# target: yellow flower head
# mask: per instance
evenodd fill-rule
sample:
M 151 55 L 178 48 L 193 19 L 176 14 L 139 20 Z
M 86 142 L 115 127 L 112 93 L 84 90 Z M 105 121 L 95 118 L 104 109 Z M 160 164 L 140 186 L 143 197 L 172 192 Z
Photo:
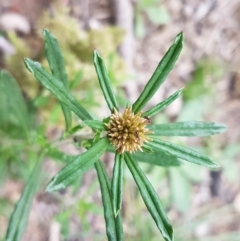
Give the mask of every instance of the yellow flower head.
M 108 135 L 110 141 L 116 148 L 120 154 L 127 152 L 125 151 L 132 153 L 138 150 L 142 151 L 142 147 L 143 143 L 152 140 L 145 135 L 153 133 L 145 127 L 149 124 L 150 120 L 146 117 L 142 117 L 142 112 L 139 112 L 135 115 L 132 111 L 132 107 L 129 107 L 124 110 L 123 114 L 119 113 L 115 108 L 113 113 L 110 117 L 110 122 L 107 124 L 105 124 L 107 129 Z

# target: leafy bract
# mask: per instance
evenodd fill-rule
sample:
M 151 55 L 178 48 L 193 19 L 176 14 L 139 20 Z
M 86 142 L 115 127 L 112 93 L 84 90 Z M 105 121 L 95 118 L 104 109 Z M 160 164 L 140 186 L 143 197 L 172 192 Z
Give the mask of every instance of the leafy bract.
M 141 169 L 138 165 L 127 152 L 124 156 L 125 156 L 125 160 L 128 167 L 137 185 L 142 197 L 144 202 L 156 224 L 163 236 L 166 241 L 172 241 L 174 240 L 172 227 L 162 207 L 158 196 L 156 192 L 147 178 Z
M 177 157 L 163 151 L 159 150 L 153 150 L 155 151 L 151 153 L 145 152 L 137 152 L 131 155 L 133 156 L 134 160 L 151 164 L 159 166 L 167 167 L 170 166 L 179 166 L 181 163 Z
M 50 192 L 65 188 L 86 171 L 93 166 L 93 165 L 102 155 L 105 151 L 109 143 L 107 139 L 106 138 L 102 138 L 97 142 L 88 150 L 85 152 L 81 154 L 75 159 L 67 165 L 57 174 L 54 177 L 48 185 L 46 189 L 46 191 Z
M 113 208 L 115 217 L 116 217 L 121 209 L 122 203 L 123 184 L 123 172 L 124 156 L 116 152 L 115 155 L 115 159 L 113 171 L 112 186 L 111 184 L 112 196 Z
M 118 106 L 115 95 L 114 95 L 112 87 L 107 73 L 103 59 L 100 56 L 96 50 L 94 52 L 94 65 L 96 70 L 97 76 L 98 74 L 99 83 L 108 106 L 111 112 L 113 112 L 114 108 L 118 110 Z
M 63 83 L 66 89 L 68 90 L 68 81 L 67 74 L 65 68 L 64 59 L 62 55 L 62 52 L 58 43 L 57 39 L 52 34 L 50 31 L 45 29 L 44 31 L 43 29 L 43 35 L 45 42 L 45 51 L 48 62 L 51 69 L 51 71 L 54 77 Z M 71 120 L 72 118 L 70 109 L 63 103 L 61 103 L 62 110 L 65 118 L 66 126 L 67 131 L 71 126 Z
M 147 146 L 153 150 L 157 150 L 156 151 L 160 150 L 168 153 L 180 159 L 210 168 L 217 168 L 220 166 L 212 160 L 212 159 L 197 152 L 191 149 L 178 145 L 168 142 L 157 139 L 156 137 L 152 137 L 152 141 L 145 144 Z
M 186 121 L 188 122 L 180 122 L 164 124 L 150 125 L 147 127 L 151 130 L 152 130 L 155 136 L 204 136 L 208 136 L 221 133 L 222 132 L 226 130 L 226 126 L 221 124 L 210 122 L 190 121 Z
M 100 185 L 104 210 L 104 214 L 106 225 L 106 230 L 108 238 L 108 241 L 122 241 L 123 239 L 123 231 L 121 218 L 121 214 L 117 215 L 117 217 L 115 217 L 112 204 L 111 195 L 111 186 L 109 178 L 103 165 L 100 161 L 96 161 L 94 165 L 98 175 L 98 178 Z
M 163 101 L 158 104 L 147 111 L 146 111 L 141 115 L 144 116 L 151 117 L 153 116 L 164 109 L 168 106 L 174 101 L 178 98 L 184 89 L 185 88 L 182 88 L 180 89 Z
M 102 121 L 96 120 L 85 120 L 87 121 L 83 121 L 83 125 L 84 124 L 88 126 L 93 129 L 95 129 L 101 131 L 105 130 L 106 129 L 104 123 Z
M 157 67 L 155 71 L 142 92 L 139 97 L 133 105 L 132 108 L 134 112 L 135 113 L 136 113 L 143 109 L 144 107 L 156 92 L 159 88 L 160 86 L 165 80 L 170 71 L 173 69 L 174 65 L 178 58 L 183 46 L 183 34 L 181 33 L 177 35 L 173 44 L 169 49 L 160 62 Z
M 83 120 L 92 119 L 90 115 L 79 103 L 68 91 L 65 87 L 63 82 L 61 82 L 45 70 L 41 65 L 41 64 L 30 59 L 25 59 L 24 62 L 28 70 L 32 73 L 33 73 L 36 78 L 44 87 L 52 92 L 59 100 L 70 108 L 79 118 Z
M 145 150 L 145 144 L 143 149 L 144 151 L 145 152 L 141 152 L 139 151 L 132 154 L 131 154 L 135 160 L 139 162 L 143 162 L 159 166 L 167 167 L 170 166 L 179 166 L 181 163 L 179 159 L 177 157 L 170 154 L 164 151 L 155 149 L 153 152 L 150 147 L 150 151 Z M 115 148 L 111 145 L 109 145 L 106 151 L 114 153 L 115 152 Z
M 59 161 L 66 163 L 68 163 L 74 160 L 75 158 L 76 160 L 76 156 L 70 155 L 63 152 L 62 152 L 56 148 L 49 148 L 48 153 L 47 151 L 47 156 L 48 156 L 53 159 Z

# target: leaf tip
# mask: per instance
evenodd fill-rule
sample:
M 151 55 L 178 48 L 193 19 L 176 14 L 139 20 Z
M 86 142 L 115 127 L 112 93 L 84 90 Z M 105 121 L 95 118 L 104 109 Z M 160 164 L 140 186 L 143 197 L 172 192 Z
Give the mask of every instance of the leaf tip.
M 213 161 L 210 168 L 215 170 L 216 169 L 220 169 L 221 167 L 218 163 L 214 162 Z
M 175 93 L 177 93 L 177 97 L 179 97 L 185 89 L 187 87 L 185 86 L 181 88 Z
M 227 130 L 228 128 L 229 127 L 223 124 L 220 124 L 221 129 L 221 133 Z
M 57 191 L 61 189 L 64 189 L 66 186 L 60 183 L 61 184 L 54 184 L 54 180 L 50 182 L 47 186 L 45 190 L 45 192 L 51 193 L 49 192 Z
M 50 32 L 48 29 L 43 29 L 42 32 L 43 37 L 44 36 Z
M 28 58 L 24 58 L 24 64 L 27 69 L 32 73 L 34 72 L 31 66 L 31 62 L 32 63 L 34 62 L 32 60 Z
M 178 90 L 180 91 L 178 92 L 183 93 L 181 92 L 185 90 L 186 86 L 183 87 Z
M 52 192 L 51 186 L 49 185 L 45 188 L 45 192 L 49 192 L 48 193 Z
M 184 37 L 183 32 L 180 32 L 180 33 L 176 35 L 174 42 L 174 45 L 179 45 L 180 49 L 184 48 L 183 47 Z
M 97 58 L 101 58 L 99 53 L 96 48 L 93 52 L 94 60 Z
M 181 32 L 178 34 L 177 35 L 175 39 L 175 43 L 177 41 L 183 41 L 184 37 L 183 32 Z

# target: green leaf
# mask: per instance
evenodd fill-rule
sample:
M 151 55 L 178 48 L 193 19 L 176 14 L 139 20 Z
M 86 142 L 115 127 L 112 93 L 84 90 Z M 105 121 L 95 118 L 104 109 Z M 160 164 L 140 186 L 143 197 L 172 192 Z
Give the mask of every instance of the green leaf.
M 75 156 L 69 155 L 60 151 L 56 148 L 50 148 L 50 150 L 48 150 L 47 155 L 48 156 L 53 159 L 58 160 L 65 163 L 69 163 L 75 159 L 76 159 L 77 156 Z
M 102 138 L 97 142 L 88 150 L 85 152 L 81 154 L 75 159 L 67 165 L 57 174 L 54 177 L 48 185 L 46 189 L 47 192 L 50 192 L 65 188 L 86 171 L 100 158 L 105 151 L 109 143 L 107 139 L 106 138 Z
M 106 130 L 105 126 L 103 122 L 98 120 L 85 120 L 87 121 L 83 121 L 83 125 L 84 124 L 88 126 L 93 129 L 96 129 L 101 131 Z
M 95 168 L 97 172 L 101 190 L 103 206 L 104 208 L 104 214 L 106 225 L 106 232 L 108 237 L 108 241 L 119 241 L 123 240 L 123 230 L 122 225 L 121 214 L 119 214 L 115 219 L 115 216 L 113 210 L 112 202 L 111 197 L 111 186 L 109 178 L 103 165 L 100 161 L 96 161 L 98 162 L 95 162 Z
M 148 8 L 153 6 L 154 5 L 155 7 L 157 2 L 158 4 L 158 0 L 143 0 L 139 1 L 137 5 L 137 9 L 142 10 L 140 11 L 144 11 Z M 139 12 L 139 14 L 141 13 Z
M 182 163 L 178 160 L 178 158 L 174 156 L 160 150 L 156 151 L 154 151 L 154 153 L 141 152 L 137 152 L 131 155 L 133 156 L 135 160 L 151 164 L 165 167 L 172 166 L 178 166 Z
M 142 114 L 142 116 L 152 117 L 153 116 L 164 109 L 168 106 L 174 101 L 178 98 L 184 89 L 185 88 L 181 88 L 165 100 L 161 102 L 152 108 Z
M 158 65 L 155 71 L 145 87 L 143 91 L 132 107 L 134 112 L 135 113 L 136 113 L 143 109 L 143 108 L 148 102 L 156 92 L 159 88 L 160 86 L 165 80 L 170 71 L 173 69 L 174 65 L 178 58 L 183 46 L 183 34 L 181 33 L 177 35 L 173 44 L 169 49 Z
M 155 222 L 158 228 L 166 241 L 172 241 L 174 240 L 172 227 L 162 207 L 158 196 L 156 192 L 147 178 L 141 169 L 138 165 L 132 158 L 130 154 L 127 153 L 123 156 L 125 156 L 125 160 L 128 167 L 138 187 L 144 202 L 148 210 Z
M 187 179 L 186 174 L 182 172 L 181 168 L 170 168 L 168 169 L 169 177 L 170 190 L 172 202 L 176 208 L 180 211 L 184 213 L 187 213 L 190 207 L 191 201 L 191 184 L 189 180 Z
M 123 240 L 124 236 L 123 231 L 122 220 L 121 213 L 120 211 L 117 217 L 115 217 L 115 218 L 116 229 L 117 235 L 119 241 Z M 102 162 L 100 162 L 102 169 L 101 169 L 106 181 L 107 186 L 108 190 L 108 194 L 110 197 L 111 199 L 111 183 L 108 175 L 106 170 L 103 165 Z
M 177 166 L 181 165 L 181 163 L 179 159 L 175 156 L 171 155 L 170 154 L 160 150 L 149 151 L 148 152 L 144 145 L 143 147 L 143 151 L 145 152 L 136 152 L 133 154 L 131 155 L 133 156 L 135 160 L 142 162 L 164 167 L 173 166 Z M 111 145 L 109 145 L 106 151 L 114 153 L 117 150 Z
M 65 68 L 64 59 L 60 47 L 56 38 L 52 35 L 50 31 L 45 29 L 44 31 L 43 29 L 43 36 L 45 40 L 45 51 L 47 59 L 53 75 L 57 79 L 62 82 L 67 90 L 69 89 L 68 86 L 68 81 L 67 74 Z M 65 104 L 61 103 L 62 110 L 65 118 L 66 126 L 66 130 L 67 130 L 71 127 L 71 123 L 72 119 L 71 112 L 67 106 Z
M 135 18 L 135 36 L 138 38 L 142 39 L 146 34 L 146 27 L 144 22 L 144 18 L 140 12 L 137 13 L 136 11 Z M 137 9 L 136 10 L 137 12 Z
M 148 17 L 153 24 L 158 25 L 165 25 L 169 23 L 171 19 L 169 14 L 167 10 L 162 7 L 151 6 L 145 9 L 145 10 L 148 16 Z
M 58 99 L 69 107 L 79 118 L 83 120 L 92 119 L 90 115 L 80 104 L 67 90 L 64 85 L 63 82 L 61 82 L 49 73 L 42 67 L 40 63 L 32 61 L 31 59 L 25 59 L 24 62 L 28 70 L 32 73 L 33 73 L 36 78 L 43 86 L 54 94 Z
M 26 228 L 29 214 L 30 212 L 32 202 L 36 189 L 39 177 L 42 161 L 44 154 L 45 153 L 42 153 L 32 172 L 31 176 L 28 182 L 25 187 L 21 197 L 17 204 L 16 205 L 14 211 L 11 216 L 6 236 L 6 241 L 20 241 L 23 234 Z
M 219 168 L 219 165 L 212 160 L 212 159 L 201 154 L 195 151 L 188 148 L 171 143 L 157 139 L 156 137 L 152 137 L 152 141 L 145 144 L 147 146 L 153 149 L 153 150 L 160 151 L 158 150 L 164 151 L 183 160 L 190 162 L 207 167 L 212 168 Z
M 179 122 L 166 124 L 150 125 L 149 124 L 148 128 L 153 131 L 154 135 L 163 136 L 207 136 L 217 134 L 222 132 L 226 130 L 226 126 L 224 125 L 211 122 L 190 121 L 186 121 L 188 122 Z
M 85 126 L 80 124 L 80 125 L 75 126 L 70 129 L 63 134 L 62 139 L 65 139 L 72 135 L 78 131 L 84 128 Z
M 111 189 L 112 187 L 112 196 L 113 208 L 115 217 L 116 217 L 121 209 L 122 205 L 122 201 L 123 185 L 123 170 L 124 156 L 116 152 L 115 155 L 115 160 L 113 172 L 112 184 Z
M 104 62 L 96 50 L 94 52 L 94 64 L 96 72 L 98 76 L 99 82 L 101 88 L 106 101 L 111 112 L 113 112 L 114 108 L 118 110 L 118 105 L 109 79 L 106 68 L 105 67 Z
M 21 90 L 18 85 L 16 81 L 8 72 L 4 71 L 0 71 L 0 125 L 3 129 L 8 130 L 12 125 L 17 126 L 23 129 L 26 135 L 29 133 L 30 126 L 30 122 L 29 115 L 27 109 Z

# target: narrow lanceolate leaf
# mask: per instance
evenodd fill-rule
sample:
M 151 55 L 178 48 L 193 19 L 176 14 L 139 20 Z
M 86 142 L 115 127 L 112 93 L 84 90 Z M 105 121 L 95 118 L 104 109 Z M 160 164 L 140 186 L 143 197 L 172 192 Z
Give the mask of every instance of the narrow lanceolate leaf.
M 102 199 L 104 210 L 104 214 L 106 225 L 106 231 L 108 239 L 108 241 L 122 241 L 123 239 L 123 232 L 121 216 L 120 212 L 116 219 L 113 210 L 112 202 L 111 197 L 111 186 L 109 178 L 103 165 L 100 161 L 96 161 L 98 162 L 95 162 L 95 168 L 97 172 L 101 190 Z
M 100 86 L 104 95 L 106 101 L 111 112 L 113 112 L 114 108 L 118 110 L 118 105 L 111 85 L 110 82 L 106 68 L 102 58 L 100 56 L 96 50 L 94 52 L 94 64 L 99 81 Z
M 137 185 L 143 199 L 148 210 L 155 222 L 162 235 L 166 241 L 172 241 L 174 240 L 172 227 L 161 205 L 160 200 L 156 192 L 147 178 L 141 169 L 136 162 L 132 159 L 131 155 L 127 153 L 126 155 L 125 153 L 125 160 L 128 167 Z
M 92 119 L 90 115 L 79 103 L 67 90 L 65 87 L 63 82 L 61 82 L 45 70 L 38 62 L 34 62 L 33 60 L 29 59 L 25 59 L 24 62 L 28 70 L 32 73 L 33 73 L 36 78 L 43 86 L 54 94 L 59 100 L 70 108 L 79 118 L 83 120 Z
M 167 167 L 170 166 L 177 166 L 181 165 L 181 163 L 179 159 L 175 156 L 171 155 L 170 154 L 160 150 L 154 150 L 154 153 L 153 151 L 145 152 L 136 152 L 133 154 L 132 155 L 136 161 L 143 162 L 155 165 Z M 109 145 L 106 150 L 108 152 L 114 153 L 116 149 L 111 145 Z M 146 146 L 144 144 L 143 149 L 144 151 Z
M 179 122 L 166 124 L 150 125 L 149 124 L 148 128 L 153 131 L 154 135 L 165 136 L 208 136 L 220 133 L 226 130 L 226 126 L 224 125 L 211 122 L 187 121 L 189 122 Z
M 154 153 L 141 152 L 137 152 L 131 155 L 134 157 L 134 160 L 151 164 L 165 167 L 174 166 L 179 166 L 181 163 L 177 157 L 169 154 L 160 150 L 156 151 L 154 151 Z
M 122 241 L 124 238 L 123 227 L 122 222 L 122 218 L 121 213 L 120 211 L 116 218 L 115 219 L 116 231 L 118 239 L 116 240 Z M 108 175 L 106 170 L 103 165 L 101 161 L 100 163 L 102 168 L 102 172 L 105 178 L 108 189 L 108 192 L 111 198 L 111 184 L 110 179 Z
M 65 163 L 69 163 L 75 159 L 76 159 L 76 156 L 70 155 L 63 152 L 62 152 L 56 148 L 49 148 L 48 153 L 47 151 L 47 156 L 55 160 L 60 161 Z
M 151 117 L 158 113 L 164 109 L 168 106 L 179 97 L 184 89 L 185 88 L 182 88 L 180 89 L 170 96 L 165 100 L 161 102 L 152 108 L 147 111 L 146 111 L 141 115 L 144 116 Z
M 156 92 L 160 86 L 165 80 L 170 71 L 173 69 L 174 65 L 178 58 L 183 46 L 183 34 L 181 33 L 177 35 L 173 44 L 169 49 L 158 65 L 155 71 L 145 87 L 143 91 L 132 107 L 132 108 L 135 114 L 136 113 L 143 109 L 143 108 Z
M 113 172 L 112 185 L 111 187 L 112 191 L 112 196 L 113 208 L 115 217 L 116 217 L 121 209 L 122 203 L 123 184 L 123 170 L 124 156 L 116 152 L 115 156 L 115 160 Z
M 8 228 L 6 236 L 6 241 L 20 241 L 23 234 L 26 228 L 29 214 L 31 207 L 32 202 L 36 189 L 40 172 L 41 171 L 41 167 L 43 155 L 41 155 L 40 158 L 35 167 L 28 182 L 25 187 L 21 197 L 17 204 L 16 203 L 15 209 L 10 219 Z
M 101 156 L 105 151 L 109 143 L 107 139 L 106 138 L 102 138 L 97 142 L 88 150 L 80 155 L 75 159 L 67 165 L 57 174 L 54 177 L 48 185 L 46 189 L 47 192 L 50 192 L 65 188 L 86 171 L 93 166 L 93 165 Z
M 157 138 L 152 137 L 152 141 L 145 144 L 147 146 L 148 146 L 154 150 L 158 151 L 159 150 L 164 151 L 183 160 L 190 162 L 207 167 L 212 168 L 219 168 L 219 165 L 212 160 L 212 159 L 201 154 L 195 151 L 185 147 L 171 143 L 157 139 Z
M 45 51 L 48 62 L 51 69 L 52 74 L 60 81 L 64 84 L 65 88 L 68 90 L 68 81 L 67 74 L 65 68 L 64 59 L 59 45 L 57 39 L 53 36 L 49 30 L 43 30 L 43 35 L 45 42 Z M 61 105 L 65 119 L 66 125 L 66 129 L 68 130 L 71 126 L 71 112 L 67 106 L 63 103 L 61 103 Z
M 11 125 L 15 125 L 18 126 L 23 129 L 26 134 L 30 133 L 29 132 L 30 126 L 29 116 L 25 102 L 21 92 L 21 90 L 17 82 L 8 72 L 4 71 L 0 71 L 0 127 L 7 130 Z
M 88 126 L 93 129 L 98 129 L 96 130 L 102 131 L 106 129 L 104 123 L 102 121 L 96 120 L 85 120 L 87 121 L 83 121 L 83 125 L 84 124 Z

